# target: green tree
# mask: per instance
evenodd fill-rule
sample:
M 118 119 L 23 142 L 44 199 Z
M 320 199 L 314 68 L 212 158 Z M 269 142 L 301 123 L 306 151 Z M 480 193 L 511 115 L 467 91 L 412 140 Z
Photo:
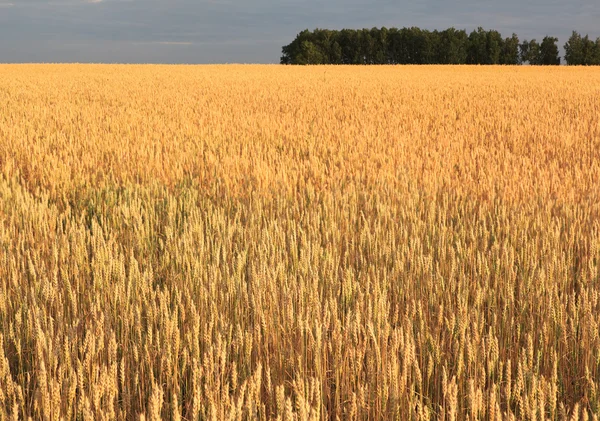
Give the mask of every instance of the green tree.
M 560 61 L 559 52 L 557 44 L 558 40 L 556 37 L 545 36 L 540 46 L 540 60 L 539 64 L 544 65 L 559 65 Z
M 331 47 L 330 56 L 330 63 L 333 64 L 343 64 L 342 55 L 342 49 L 338 41 L 337 40 L 332 43 Z
M 339 38 L 339 44 L 341 48 L 342 54 L 342 64 L 359 64 L 359 53 L 357 42 L 357 31 L 349 29 L 344 29 L 340 31 Z
M 309 41 L 303 41 L 301 45 L 300 52 L 296 56 L 294 60 L 296 64 L 306 65 L 315 64 L 325 64 L 325 56 L 313 42 Z
M 410 38 L 409 42 L 410 48 L 410 64 L 430 64 L 433 62 L 434 50 L 433 36 L 429 31 L 421 29 L 417 27 L 412 27 L 410 30 Z
M 600 38 L 595 42 L 588 37 L 587 33 L 586 36 L 582 38 L 582 45 L 583 65 L 596 65 L 600 64 L 600 52 L 599 45 Z
M 389 62 L 393 64 L 396 64 L 400 62 L 401 42 L 401 38 L 400 31 L 396 28 L 389 28 L 387 36 L 387 50 Z
M 580 65 L 584 64 L 583 40 L 581 36 L 578 32 L 574 31 L 564 46 L 565 52 L 565 59 L 568 65 Z
M 339 44 L 336 48 L 336 43 L 339 36 L 339 32 L 325 29 L 318 29 L 318 28 L 313 31 L 311 39 L 319 51 L 322 55 L 322 64 L 337 64 L 341 63 L 341 54 L 339 50 Z
M 541 45 L 535 40 L 519 42 L 519 38 L 515 33 L 509 38 L 503 38 L 497 30 L 484 30 L 481 26 L 467 35 L 467 31 L 450 28 L 443 31 L 430 31 L 414 27 L 397 29 L 399 28 L 376 28 L 355 30 L 349 29 L 338 30 L 318 29 L 301 31 L 291 43 L 282 47 L 281 64 L 508 64 L 512 65 L 524 63 L 535 65 L 560 63 L 556 38 L 546 36 Z M 569 64 L 600 64 L 600 38 L 594 42 L 587 35 L 582 38 L 576 31 L 565 45 L 567 53 L 566 58 Z
M 519 39 L 517 35 L 513 33 L 512 37 L 504 39 L 502 53 L 500 63 L 506 65 L 514 65 L 521 64 L 521 61 L 519 53 Z
M 380 28 L 382 29 L 372 28 L 371 35 L 376 41 L 375 45 L 374 60 L 375 64 L 390 64 L 388 49 L 388 29 L 385 27 Z
M 594 45 L 594 51 L 592 60 L 592 64 L 596 65 L 600 65 L 600 37 L 598 37 L 595 42 Z
M 491 30 L 486 32 L 486 59 L 484 64 L 500 64 L 503 48 L 504 41 L 501 35 L 497 30 Z
M 402 28 L 399 33 L 399 61 L 396 62 L 399 64 L 415 64 L 414 54 L 414 50 L 413 46 L 414 42 L 413 30 L 408 28 Z
M 530 41 L 524 40 L 519 46 L 521 62 L 525 63 L 526 62 L 532 65 L 539 65 L 541 60 L 540 53 L 540 46 L 538 42 L 534 39 Z
M 281 64 L 298 64 L 295 59 L 301 55 L 303 42 L 307 41 L 311 41 L 312 37 L 312 32 L 307 29 L 301 31 L 291 43 L 287 45 L 282 47 L 282 55 L 280 60 Z
M 465 30 L 457 30 L 452 27 L 439 33 L 437 47 L 436 62 L 442 64 L 465 64 L 467 60 L 468 36 Z
M 469 64 L 487 64 L 488 58 L 487 35 L 486 31 L 481 27 L 476 30 L 472 31 L 469 35 L 468 41 L 467 62 Z

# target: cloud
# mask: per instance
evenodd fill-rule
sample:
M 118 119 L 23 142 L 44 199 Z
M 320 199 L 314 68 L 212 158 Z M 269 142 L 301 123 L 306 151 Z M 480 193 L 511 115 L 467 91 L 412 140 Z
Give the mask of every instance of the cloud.
M 194 45 L 194 43 L 189 41 L 149 41 L 145 42 L 134 42 L 131 44 L 138 45 L 150 45 L 181 46 L 189 46 Z
M 409 0 L 97 0 L 0 0 L 0 61 L 71 61 L 182 62 L 278 62 L 282 45 L 289 43 L 301 30 L 319 27 L 332 29 L 353 28 L 418 26 L 427 29 L 444 29 L 451 26 L 470 31 L 480 26 L 498 30 L 507 37 L 515 31 L 521 39 L 542 38 L 547 34 L 558 36 L 562 45 L 574 30 L 589 34 L 594 39 L 600 35 L 597 22 L 600 17 L 600 2 L 596 0 L 527 0 Z
M 182 46 L 186 46 L 193 45 L 193 43 L 191 42 L 185 42 L 167 41 L 159 41 L 154 43 L 161 45 L 169 45 Z

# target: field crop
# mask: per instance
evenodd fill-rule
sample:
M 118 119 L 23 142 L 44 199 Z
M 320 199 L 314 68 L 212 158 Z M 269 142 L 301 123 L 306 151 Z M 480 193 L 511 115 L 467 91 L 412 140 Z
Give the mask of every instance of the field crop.
M 476 67 L 379 67 L 0 65 L 0 420 L 160 420 L 516 420 L 598 420 L 600 413 L 600 70 L 592 68 Z

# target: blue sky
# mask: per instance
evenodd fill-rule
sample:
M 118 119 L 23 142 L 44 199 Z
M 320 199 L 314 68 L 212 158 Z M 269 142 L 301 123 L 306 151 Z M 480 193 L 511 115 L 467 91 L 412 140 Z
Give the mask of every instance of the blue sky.
M 595 38 L 600 36 L 600 0 L 504 0 L 500 1 L 480 0 L 349 0 L 282 0 L 278 1 L 256 0 L 0 0 L 0 62 L 117 62 L 140 63 L 275 63 L 279 61 L 281 46 L 290 42 L 300 30 L 319 27 L 333 29 L 354 28 L 419 26 L 428 29 L 444 29 L 451 26 L 470 31 L 478 26 L 499 30 L 505 37 L 515 32 L 523 39 L 541 39 L 546 35 L 558 36 L 561 47 L 574 29 Z

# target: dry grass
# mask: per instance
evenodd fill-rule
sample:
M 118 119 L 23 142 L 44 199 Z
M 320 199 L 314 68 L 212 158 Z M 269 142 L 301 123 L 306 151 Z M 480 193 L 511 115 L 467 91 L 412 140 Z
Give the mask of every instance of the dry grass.
M 31 66 L 0 66 L 0 419 L 141 419 L 152 420 L 245 419 L 314 420 L 332 419 L 469 420 L 598 420 L 600 410 L 600 70 L 572 68 L 427 67 L 111 66 Z

